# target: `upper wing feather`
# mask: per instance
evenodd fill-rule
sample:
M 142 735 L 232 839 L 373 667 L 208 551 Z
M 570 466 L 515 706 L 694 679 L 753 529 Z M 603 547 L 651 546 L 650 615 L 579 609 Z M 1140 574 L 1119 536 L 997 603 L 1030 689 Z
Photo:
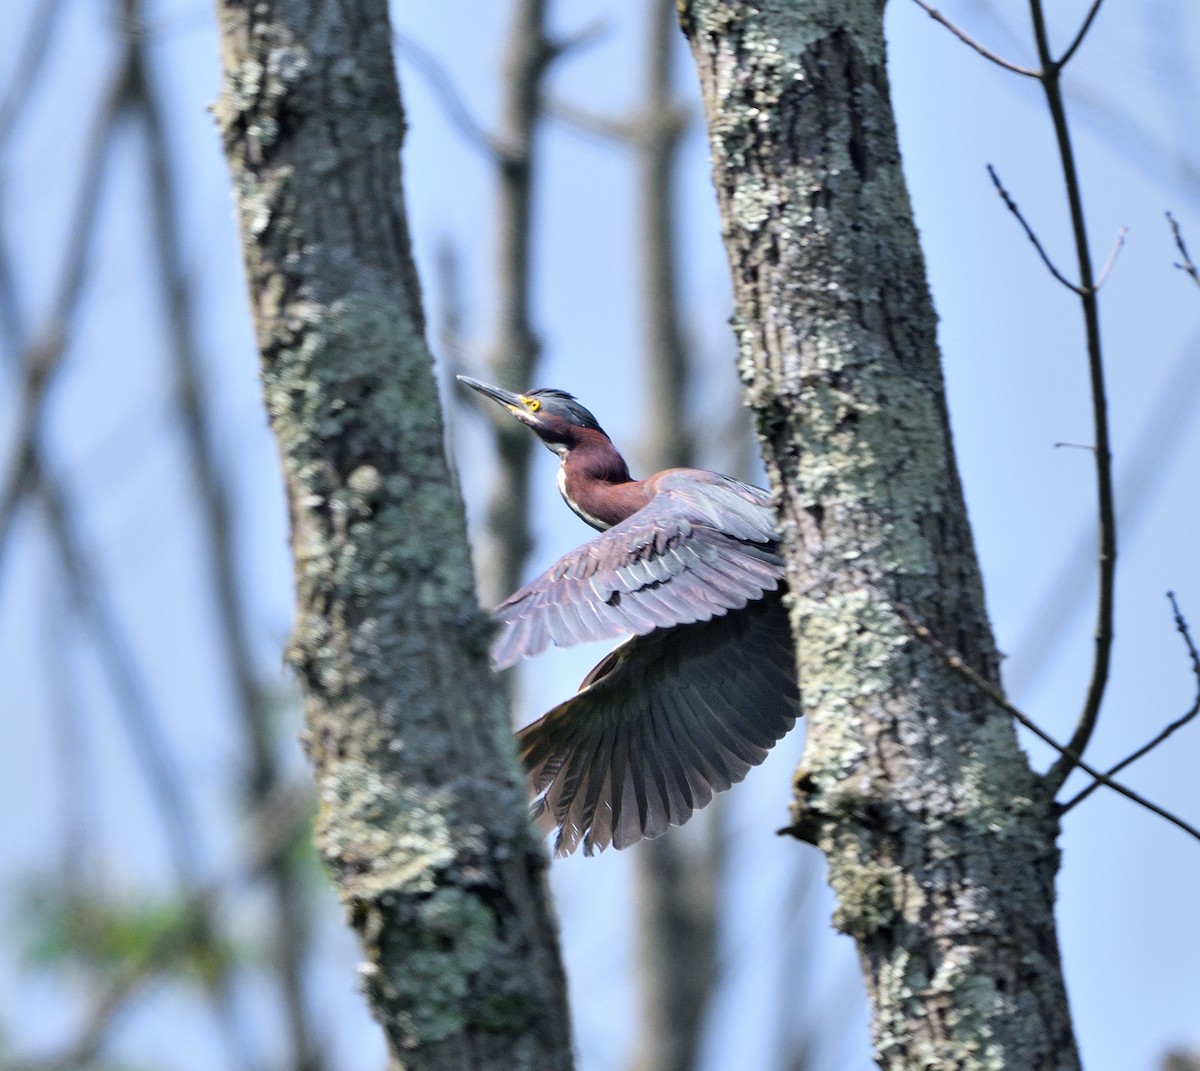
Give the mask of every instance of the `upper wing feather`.
M 500 628 L 491 648 L 494 666 L 505 669 L 520 658 L 538 654 L 549 645 L 564 646 L 628 634 L 645 635 L 659 628 L 702 621 L 742 607 L 779 586 L 784 574 L 773 513 L 768 493 L 730 478 L 698 470 L 670 470 L 655 479 L 656 494 L 643 509 L 574 550 L 496 607 L 492 614 Z

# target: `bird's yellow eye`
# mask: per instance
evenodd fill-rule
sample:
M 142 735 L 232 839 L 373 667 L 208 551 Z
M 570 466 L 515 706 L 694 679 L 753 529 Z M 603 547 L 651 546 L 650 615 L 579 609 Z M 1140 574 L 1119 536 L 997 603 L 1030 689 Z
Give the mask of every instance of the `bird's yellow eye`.
M 529 411 L 535 413 L 541 409 L 541 403 L 539 399 L 526 397 L 522 399 L 524 403 Z

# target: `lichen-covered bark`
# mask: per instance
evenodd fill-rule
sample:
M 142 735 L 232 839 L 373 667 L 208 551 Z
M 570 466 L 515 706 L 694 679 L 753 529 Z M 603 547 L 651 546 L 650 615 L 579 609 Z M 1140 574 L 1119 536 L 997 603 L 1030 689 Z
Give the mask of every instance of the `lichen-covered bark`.
M 992 682 L 998 681 L 997 660 L 952 451 L 931 304 L 900 162 L 886 79 L 881 0 L 760 0 L 756 3 L 685 0 L 679 10 L 699 68 L 736 303 L 743 377 L 780 500 L 809 737 L 797 784 L 796 823 L 824 849 L 838 903 L 835 925 L 857 939 L 873 1009 L 874 1040 L 881 1068 L 1067 1070 L 1079 1067 L 1060 967 L 1053 913 L 1057 826 L 1051 800 L 1029 767 L 1006 717 L 911 634 L 901 615 L 916 617 Z
M 486 668 L 487 627 L 477 609 L 462 511 L 442 451 L 442 426 L 404 214 L 399 158 L 403 124 L 384 0 L 286 0 L 256 5 L 220 0 L 225 78 L 217 113 L 234 180 L 267 406 L 282 456 L 291 517 L 298 611 L 289 655 L 307 694 L 307 748 L 315 766 L 319 798 L 318 843 L 365 950 L 364 988 L 389 1040 L 393 1066 L 416 1068 L 567 1068 L 571 1063 L 563 980 L 544 884 L 544 854 L 526 825 L 524 785 L 515 761 L 501 697 Z

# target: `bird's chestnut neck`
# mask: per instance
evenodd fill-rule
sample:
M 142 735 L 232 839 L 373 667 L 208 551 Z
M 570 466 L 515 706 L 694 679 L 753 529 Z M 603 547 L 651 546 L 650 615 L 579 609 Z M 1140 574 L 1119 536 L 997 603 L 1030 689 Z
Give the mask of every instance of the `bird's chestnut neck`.
M 570 508 L 588 524 L 600 530 L 606 529 L 631 515 L 646 504 L 649 498 L 642 481 L 632 480 L 625 461 L 606 434 L 597 430 L 578 427 L 574 442 L 560 450 L 561 466 L 558 481 L 560 493 Z

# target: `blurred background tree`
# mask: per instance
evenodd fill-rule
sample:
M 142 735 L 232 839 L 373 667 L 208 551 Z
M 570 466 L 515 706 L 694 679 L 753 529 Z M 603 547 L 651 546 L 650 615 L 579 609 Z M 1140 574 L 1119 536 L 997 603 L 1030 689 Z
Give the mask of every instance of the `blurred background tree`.
M 25 1067 L 342 1068 L 382 1063 L 382 1042 L 354 990 L 354 949 L 307 845 L 309 777 L 296 744 L 300 711 L 279 657 L 292 612 L 284 512 L 274 449 L 264 427 L 225 166 L 207 105 L 220 78 L 212 9 L 186 0 L 16 0 L 0 17 L 0 314 L 6 382 L 0 515 L 0 648 L 6 686 L 0 755 L 4 808 L 4 955 L 0 959 L 0 1061 Z M 674 458 L 755 476 L 726 322 L 731 304 L 690 60 L 661 3 L 399 5 L 393 13 L 409 123 L 407 194 L 435 345 L 446 366 L 519 386 L 554 385 L 576 392 L 631 454 L 652 411 L 679 439 L 644 444 L 644 470 Z M 1088 441 L 1088 404 L 1074 307 L 1049 281 L 989 185 L 982 164 L 993 161 L 1048 245 L 1066 251 L 1069 236 L 1037 89 L 992 69 L 909 4 L 890 5 L 891 68 L 906 163 L 937 302 L 959 455 L 1012 696 L 1061 738 L 1068 735 L 1090 648 L 1092 490 L 1081 455 L 1052 444 Z M 860 981 L 849 943 L 833 936 L 817 852 L 781 840 L 798 732 L 715 813 L 650 847 L 554 865 L 582 1068 L 746 1066 L 841 1070 L 871 1065 Z M 1192 685 L 1162 592 L 1173 587 L 1194 616 L 1200 593 L 1194 550 L 1199 305 L 1162 214 L 1170 208 L 1200 246 L 1197 126 L 1199 13 L 1184 0 L 1104 10 L 1068 78 L 1096 247 L 1126 224 L 1131 234 L 1105 293 L 1123 540 L 1116 673 L 1095 761 L 1121 758 L 1190 701 Z M 1195 1047 L 1198 853 L 1176 831 L 1100 792 L 1066 821 L 1059 923 L 1083 1060 L 1090 1069 L 1156 1067 L 1167 1049 Z M 551 459 L 535 452 L 506 502 L 530 502 L 481 554 L 495 595 L 587 534 L 556 500 Z M 571 690 L 595 657 L 590 651 L 549 654 L 516 682 L 517 708 L 533 717 Z M 450 436 L 484 547 L 488 488 L 503 487 L 474 412 Z M 1186 737 L 1129 771 L 1130 783 L 1179 811 L 1195 801 Z M 961 0 L 946 13 L 1019 60 L 1034 57 L 1022 24 L 998 4 Z M 1052 31 L 1067 35 L 1088 9 L 1055 11 Z M 679 1023 L 680 964 L 694 1015 Z

